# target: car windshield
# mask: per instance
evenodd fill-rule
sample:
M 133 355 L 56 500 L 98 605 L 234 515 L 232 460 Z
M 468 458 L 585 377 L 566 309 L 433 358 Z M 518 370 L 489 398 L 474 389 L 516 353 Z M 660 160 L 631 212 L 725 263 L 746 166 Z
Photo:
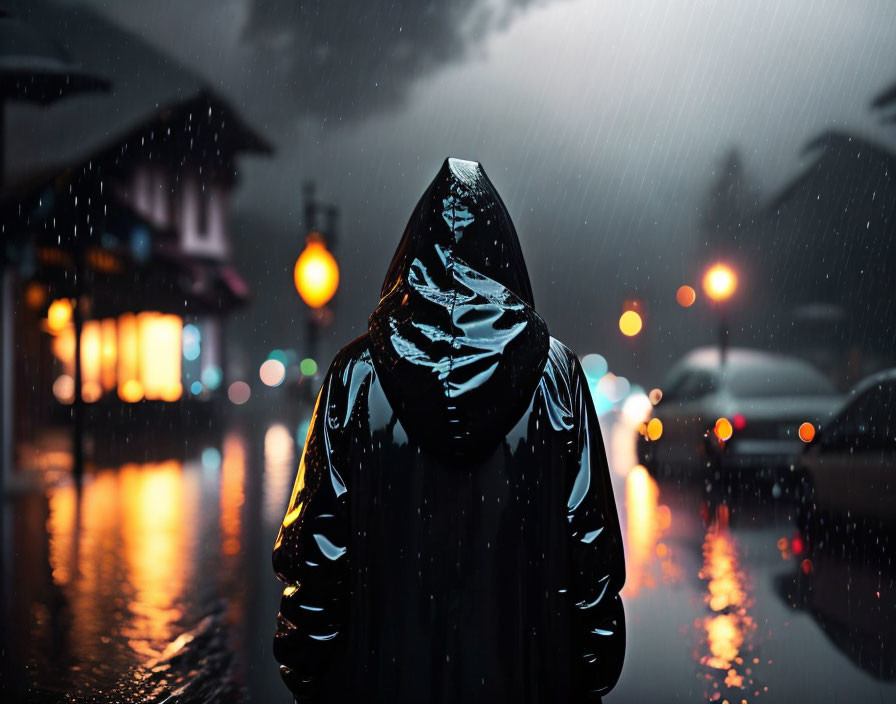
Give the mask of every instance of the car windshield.
M 734 366 L 726 373 L 726 384 L 733 395 L 740 397 L 768 397 L 836 394 L 832 384 L 819 372 L 807 365 L 791 361 L 779 361 L 745 366 Z

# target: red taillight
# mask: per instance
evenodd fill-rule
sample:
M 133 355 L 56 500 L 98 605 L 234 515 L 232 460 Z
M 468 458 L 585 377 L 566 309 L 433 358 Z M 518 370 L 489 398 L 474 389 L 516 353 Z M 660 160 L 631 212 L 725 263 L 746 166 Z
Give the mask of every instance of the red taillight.
M 740 431 L 746 427 L 747 421 L 744 415 L 740 414 L 735 414 L 733 417 L 733 425 L 735 430 Z

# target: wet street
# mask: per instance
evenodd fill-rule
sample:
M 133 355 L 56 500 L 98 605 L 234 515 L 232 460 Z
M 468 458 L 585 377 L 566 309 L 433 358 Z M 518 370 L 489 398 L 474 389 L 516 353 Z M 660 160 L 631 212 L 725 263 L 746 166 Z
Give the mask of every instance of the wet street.
M 252 426 L 233 423 L 218 441 L 196 450 L 186 459 L 101 468 L 88 477 L 80 494 L 65 476 L 66 452 L 44 452 L 40 472 L 51 482 L 48 490 L 24 490 L 7 498 L 4 532 L 3 700 L 19 702 L 292 701 L 280 681 L 270 647 L 280 590 L 270 567 L 270 551 L 293 481 L 300 424 L 273 421 Z M 633 429 L 605 415 L 603 425 L 626 546 L 628 578 L 623 594 L 629 628 L 626 662 L 620 682 L 606 701 L 840 702 L 896 701 L 892 577 L 877 570 L 883 559 L 841 551 L 814 552 L 797 533 L 792 508 L 768 495 L 747 504 L 716 507 L 705 501 L 704 487 L 656 480 L 635 464 Z

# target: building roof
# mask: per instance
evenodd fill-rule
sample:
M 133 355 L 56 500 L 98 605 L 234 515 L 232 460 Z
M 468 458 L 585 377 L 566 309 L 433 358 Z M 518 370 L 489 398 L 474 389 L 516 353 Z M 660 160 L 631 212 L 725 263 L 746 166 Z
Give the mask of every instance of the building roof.
M 76 96 L 48 109 L 24 105 L 10 105 L 7 109 L 8 134 L 16 137 L 7 141 L 9 182 L 28 174 L 58 170 L 57 165 L 81 163 L 123 141 L 130 135 L 169 112 L 203 99 L 212 102 L 229 115 L 228 145 L 234 152 L 245 151 L 267 152 L 271 149 L 267 142 L 237 115 L 236 111 L 197 74 L 152 46 L 139 36 L 117 25 L 89 7 L 49 0 L 6 0 L 6 10 L 53 36 L 86 70 L 109 79 L 114 87 L 108 94 Z

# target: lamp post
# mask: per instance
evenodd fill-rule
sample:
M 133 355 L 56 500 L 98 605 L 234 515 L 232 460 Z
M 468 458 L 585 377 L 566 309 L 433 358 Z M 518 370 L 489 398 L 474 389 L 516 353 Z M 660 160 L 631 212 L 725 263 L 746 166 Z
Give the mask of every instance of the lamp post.
M 707 270 L 703 279 L 703 286 L 705 294 L 718 306 L 720 319 L 719 328 L 719 343 L 720 367 L 725 364 L 729 339 L 728 309 L 726 303 L 733 295 L 736 290 L 738 282 L 734 270 L 729 266 L 723 263 L 716 263 Z
M 336 293 L 339 283 L 339 269 L 333 254 L 328 250 L 324 233 L 316 228 L 318 210 L 321 206 L 314 198 L 314 192 L 312 184 L 307 184 L 304 189 L 306 218 L 309 233 L 306 237 L 305 247 L 297 259 L 294 269 L 294 281 L 296 289 L 302 299 L 309 308 L 306 349 L 308 358 L 315 359 L 317 339 L 321 322 L 331 316 L 326 307 Z M 337 212 L 334 206 L 325 207 L 327 235 L 331 241 L 335 238 L 335 223 Z

